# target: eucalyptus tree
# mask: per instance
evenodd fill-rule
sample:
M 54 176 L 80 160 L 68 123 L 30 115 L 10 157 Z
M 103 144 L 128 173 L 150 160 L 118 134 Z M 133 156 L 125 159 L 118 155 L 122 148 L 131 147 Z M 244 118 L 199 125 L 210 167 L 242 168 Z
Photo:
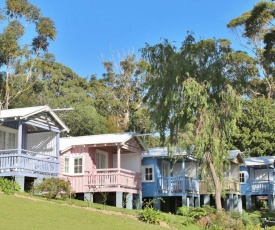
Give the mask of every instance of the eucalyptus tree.
M 41 72 L 37 71 L 36 65 L 38 61 L 44 59 L 50 41 L 54 40 L 56 36 L 56 31 L 54 23 L 50 18 L 42 16 L 39 8 L 28 2 L 28 0 L 6 0 L 5 6 L 1 11 L 2 30 L 0 34 L 0 66 L 3 71 L 1 72 L 0 91 L 1 98 L 0 102 L 5 110 L 8 108 L 11 101 L 13 101 L 23 93 L 30 89 L 41 76 Z M 22 39 L 28 39 L 24 36 L 27 28 L 33 28 L 29 25 L 34 25 L 35 29 L 34 36 L 32 40 L 25 44 L 21 44 Z
M 137 60 L 136 55 L 127 55 L 118 61 L 114 60 L 107 62 L 102 62 L 106 71 L 101 79 L 98 80 L 94 79 L 91 80 L 92 93 L 95 99 L 96 107 L 98 106 L 100 111 L 101 111 L 107 116 L 109 129 L 111 132 L 120 131 L 135 131 L 141 133 L 147 132 L 151 130 L 150 122 L 148 118 L 148 110 L 142 99 L 144 94 L 143 87 L 145 71 L 147 64 L 144 60 Z
M 223 171 L 224 167 L 228 162 L 228 153 L 230 141 L 233 132 L 236 128 L 236 121 L 241 113 L 241 95 L 245 87 L 247 80 L 255 70 L 253 65 L 246 69 L 247 61 L 253 61 L 247 54 L 240 52 L 235 52 L 231 49 L 229 41 L 224 39 L 216 40 L 212 39 L 196 41 L 192 34 L 189 33 L 179 49 L 167 40 L 152 46 L 148 44 L 142 49 L 143 57 L 149 64 L 146 81 L 148 88 L 148 92 L 144 99 L 150 106 L 151 118 L 156 124 L 161 136 L 161 140 L 165 141 L 169 132 L 169 141 L 171 145 L 175 145 L 185 149 L 191 154 L 195 155 L 198 160 L 200 167 L 199 167 L 205 179 L 210 179 L 214 184 L 216 206 L 219 211 L 222 208 L 221 203 L 223 176 Z
M 227 25 L 228 28 L 231 29 L 234 34 L 241 45 L 252 55 L 259 70 L 257 76 L 251 79 L 249 83 L 249 96 L 264 96 L 268 98 L 275 98 L 275 70 L 274 66 L 275 62 L 275 38 L 274 21 L 275 3 L 268 1 L 260 1 L 255 4 L 252 10 L 245 12 L 241 15 L 231 20 Z

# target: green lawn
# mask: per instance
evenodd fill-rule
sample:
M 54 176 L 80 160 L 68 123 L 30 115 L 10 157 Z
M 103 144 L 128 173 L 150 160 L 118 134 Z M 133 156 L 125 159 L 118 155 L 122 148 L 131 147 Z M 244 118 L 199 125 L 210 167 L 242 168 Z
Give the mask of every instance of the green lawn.
M 1 206 L 0 211 L 0 229 L 10 230 L 27 229 L 29 230 L 34 229 L 44 230 L 43 229 L 51 230 L 60 229 L 72 230 L 91 229 L 100 229 L 111 230 L 116 229 L 124 230 L 135 229 L 133 230 L 144 229 L 148 230 L 153 229 L 166 229 L 163 227 L 146 224 L 139 221 L 119 216 L 104 214 L 97 211 L 90 211 L 84 208 L 77 208 L 67 205 L 63 205 L 59 203 L 53 202 L 36 201 L 28 199 L 16 197 L 16 196 L 0 194 L 0 202 Z

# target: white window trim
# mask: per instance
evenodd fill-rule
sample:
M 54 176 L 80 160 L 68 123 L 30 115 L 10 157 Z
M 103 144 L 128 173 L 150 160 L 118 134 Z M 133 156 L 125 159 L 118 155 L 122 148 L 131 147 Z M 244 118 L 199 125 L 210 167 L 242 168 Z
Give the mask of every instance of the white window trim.
M 9 142 L 9 137 L 8 139 L 9 134 L 15 134 L 15 148 L 13 149 L 17 149 L 18 147 L 17 148 L 18 144 L 18 131 L 16 129 L 8 128 L 10 127 L 0 126 L 0 130 L 5 132 L 5 150 L 9 150 L 10 149 L 9 146 L 7 146 Z
M 244 171 L 240 171 L 239 174 L 239 178 L 240 184 L 245 184 L 246 182 L 246 172 Z M 241 182 L 240 179 L 240 174 L 243 174 L 244 182 Z
M 84 155 L 64 155 L 64 174 L 67 175 L 84 175 L 84 170 L 85 172 L 84 168 L 85 164 Z M 82 172 L 80 173 L 74 173 L 74 159 L 76 159 L 77 158 L 82 158 Z M 65 172 L 65 159 L 68 158 L 69 160 L 69 172 Z
M 154 182 L 155 180 L 154 169 L 154 165 L 145 165 L 147 166 L 142 166 L 142 182 L 146 182 L 144 183 L 150 182 Z M 152 168 L 152 180 L 145 180 L 145 169 L 147 169 L 148 168 Z

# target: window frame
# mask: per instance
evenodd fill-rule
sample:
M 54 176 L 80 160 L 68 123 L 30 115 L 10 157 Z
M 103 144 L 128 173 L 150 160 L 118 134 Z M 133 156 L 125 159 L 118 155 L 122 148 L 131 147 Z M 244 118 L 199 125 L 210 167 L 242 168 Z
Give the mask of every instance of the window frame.
M 81 156 L 77 157 L 74 157 L 73 160 L 73 174 L 83 174 L 83 170 L 84 172 L 83 167 L 83 157 Z M 81 172 L 78 172 L 78 170 L 77 171 L 76 173 L 76 166 L 77 168 L 78 169 L 78 167 L 81 167 Z M 80 166 L 79 161 L 81 158 L 81 164 Z M 76 165 L 76 160 L 78 160 L 77 164 Z
M 83 155 L 73 156 L 69 155 L 65 155 L 64 158 L 64 174 L 69 175 L 83 175 L 84 173 L 84 157 Z M 75 172 L 75 160 L 77 159 L 81 159 L 81 167 L 82 171 L 80 172 Z M 80 165 L 77 166 L 80 167 Z M 65 162 L 67 161 L 68 163 Z
M 18 142 L 18 131 L 14 129 L 8 128 L 10 127 L 1 126 L 0 129 L 4 134 L 4 139 L 2 139 L 0 140 L 3 144 L 4 142 L 4 149 L 0 149 L 0 150 L 4 150 L 17 149 L 18 147 L 17 148 Z M 12 141 L 10 140 L 11 134 L 14 135 L 14 141 Z M 13 146 L 10 145 L 12 144 Z
M 246 182 L 246 175 L 245 171 L 240 171 L 239 174 L 239 181 L 241 184 L 245 184 Z M 241 179 L 242 177 L 243 181 Z
M 147 166 L 142 166 L 142 182 L 154 182 L 155 180 L 154 169 L 154 165 L 145 165 Z M 148 169 L 151 169 L 152 171 L 151 173 L 152 178 L 151 180 L 147 180 L 146 177 L 147 175 L 151 176 L 150 175 L 149 173 L 146 173 L 147 168 Z

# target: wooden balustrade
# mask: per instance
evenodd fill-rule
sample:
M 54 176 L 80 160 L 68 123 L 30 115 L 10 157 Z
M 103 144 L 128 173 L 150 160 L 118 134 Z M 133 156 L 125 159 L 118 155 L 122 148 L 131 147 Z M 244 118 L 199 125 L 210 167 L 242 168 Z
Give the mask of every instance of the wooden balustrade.
M 240 186 L 240 182 L 236 180 L 230 179 L 225 179 L 223 183 L 223 188 L 227 194 L 227 192 L 240 193 L 241 191 Z M 199 185 L 200 193 L 201 194 L 206 194 L 213 193 L 214 191 L 213 182 L 211 181 L 200 181 L 200 187 Z
M 269 194 L 267 193 L 273 194 L 275 191 L 275 183 L 272 181 L 264 180 L 260 180 L 262 181 L 251 181 L 250 184 L 250 189 L 252 193 L 263 194 L 263 193 L 265 194 Z
M 64 175 L 62 176 L 70 181 L 72 187 L 77 192 L 89 191 L 93 190 L 100 191 L 100 189 L 113 189 L 120 188 L 140 190 L 141 188 L 141 174 L 133 172 L 128 170 L 112 168 L 108 169 L 98 169 L 93 171 L 88 174 L 80 175 L 69 176 Z
M 8 172 L 23 172 L 32 173 L 45 174 L 54 176 L 58 175 L 59 167 L 59 163 L 56 156 L 52 156 L 44 154 L 37 153 L 25 150 L 21 150 L 21 154 L 18 154 L 18 150 L 16 149 L 13 149 L 9 150 L 0 150 L 0 171 L 1 173 Z
M 199 189 L 199 184 L 197 179 L 190 178 L 186 176 L 184 181 L 184 177 L 180 176 L 182 177 L 161 177 L 157 179 L 157 184 L 158 188 L 157 190 L 159 194 L 172 193 L 186 193 L 184 192 L 191 193 L 198 193 Z M 183 183 L 185 183 L 185 187 L 184 188 Z

